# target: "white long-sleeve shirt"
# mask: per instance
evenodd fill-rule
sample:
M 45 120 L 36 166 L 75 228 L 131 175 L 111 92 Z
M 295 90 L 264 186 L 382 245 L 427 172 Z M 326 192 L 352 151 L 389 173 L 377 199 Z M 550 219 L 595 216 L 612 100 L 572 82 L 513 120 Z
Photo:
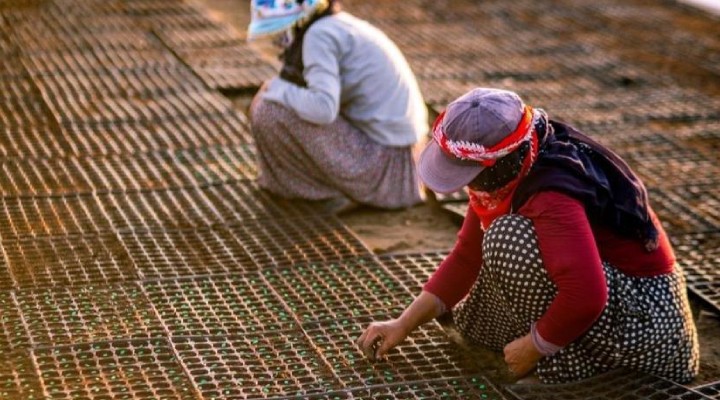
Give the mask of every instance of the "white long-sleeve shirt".
M 368 23 L 344 12 L 317 20 L 306 32 L 303 45 L 304 77 L 307 83 L 307 88 L 300 87 L 277 77 L 273 79 L 264 95 L 265 100 L 277 102 L 295 111 L 300 118 L 316 124 L 330 124 L 340 114 L 376 142 L 384 145 L 401 147 L 413 144 L 428 131 L 427 110 L 415 78 L 405 58 L 395 44 L 382 32 Z

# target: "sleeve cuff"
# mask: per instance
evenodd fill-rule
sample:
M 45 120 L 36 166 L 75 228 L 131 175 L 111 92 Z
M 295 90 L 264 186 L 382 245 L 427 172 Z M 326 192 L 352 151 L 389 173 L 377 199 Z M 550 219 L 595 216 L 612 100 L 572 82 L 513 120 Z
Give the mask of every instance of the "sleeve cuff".
M 531 324 L 531 338 L 536 348 L 539 352 L 545 356 L 549 356 L 555 354 L 564 347 L 558 346 L 547 341 L 540 335 L 536 327 L 536 323 Z

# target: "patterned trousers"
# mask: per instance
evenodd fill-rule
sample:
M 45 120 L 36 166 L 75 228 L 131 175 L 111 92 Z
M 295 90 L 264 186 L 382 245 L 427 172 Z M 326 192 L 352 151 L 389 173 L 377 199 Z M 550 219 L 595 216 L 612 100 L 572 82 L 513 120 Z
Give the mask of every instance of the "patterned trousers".
M 697 335 L 688 301 L 684 277 L 678 265 L 672 273 L 651 277 L 635 277 L 627 276 L 608 263 L 603 264 L 608 290 L 608 302 L 603 312 L 590 329 L 577 339 L 553 355 L 542 358 L 537 367 L 538 378 L 545 383 L 563 383 L 587 378 L 620 367 L 624 367 L 657 375 L 678 382 L 688 382 L 698 374 L 699 354 Z M 529 333 L 531 325 L 543 315 L 555 297 L 557 289 L 544 268 L 531 220 L 518 215 L 507 215 L 495 220 L 484 236 L 483 249 L 484 263 L 479 276 L 469 295 L 453 312 L 458 329 L 470 342 L 501 351 L 506 344 Z

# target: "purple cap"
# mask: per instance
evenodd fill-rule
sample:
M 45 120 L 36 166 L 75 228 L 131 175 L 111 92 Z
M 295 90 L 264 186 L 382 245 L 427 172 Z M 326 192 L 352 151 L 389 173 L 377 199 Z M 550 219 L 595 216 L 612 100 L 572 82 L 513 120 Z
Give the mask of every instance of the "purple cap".
M 489 147 L 495 145 L 515 130 L 523 117 L 524 103 L 516 93 L 500 89 L 484 88 L 475 88 L 447 105 L 441 126 L 446 136 L 453 141 L 463 141 Z M 421 179 L 432 191 L 440 193 L 450 193 L 458 191 L 472 181 L 485 167 L 477 162 L 458 158 L 444 153 L 440 146 L 433 139 L 423 151 L 420 157 L 418 172 Z

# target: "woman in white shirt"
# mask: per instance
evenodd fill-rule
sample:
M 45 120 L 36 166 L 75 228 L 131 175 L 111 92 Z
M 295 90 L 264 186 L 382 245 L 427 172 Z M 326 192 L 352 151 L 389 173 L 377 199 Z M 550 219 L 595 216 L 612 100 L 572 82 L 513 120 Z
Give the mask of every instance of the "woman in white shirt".
M 279 75 L 264 85 L 251 105 L 252 131 L 258 147 L 261 187 L 279 196 L 324 202 L 332 212 L 341 212 L 359 204 L 391 209 L 408 207 L 420 202 L 419 186 L 413 158 L 413 147 L 428 131 L 427 110 L 413 73 L 397 46 L 382 32 L 368 23 L 340 10 L 334 0 L 252 0 L 252 19 L 249 29 L 249 38 L 280 33 L 284 41 L 283 68 Z

